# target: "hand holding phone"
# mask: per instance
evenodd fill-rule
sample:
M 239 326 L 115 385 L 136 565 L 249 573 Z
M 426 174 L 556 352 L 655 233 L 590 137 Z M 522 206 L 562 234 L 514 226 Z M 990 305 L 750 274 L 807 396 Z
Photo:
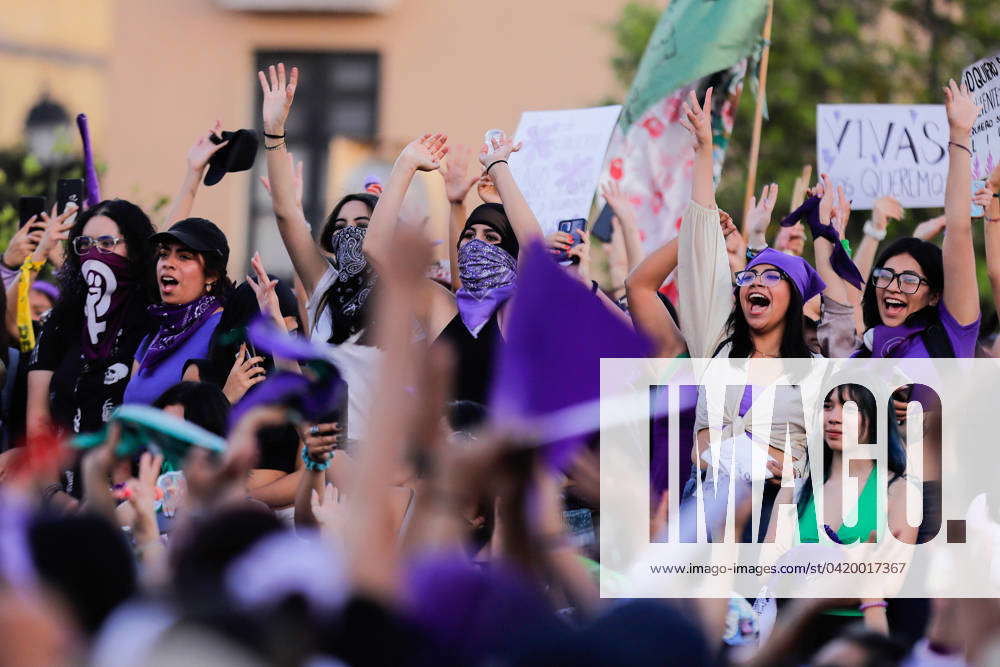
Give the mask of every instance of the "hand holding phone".
M 576 233 L 584 231 L 586 224 L 586 220 L 582 218 L 559 221 L 558 231 L 569 234 L 572 238 L 572 242 L 570 249 L 581 243 L 581 234 Z M 567 261 L 569 258 L 567 249 L 556 254 L 557 261 Z
M 77 210 L 81 210 L 84 199 L 84 179 L 59 179 L 57 186 L 57 213 L 60 214 L 64 212 L 69 204 L 75 205 Z
M 35 217 L 37 221 L 41 214 L 45 211 L 46 201 L 45 197 L 35 196 L 23 196 L 19 198 L 19 228 L 25 226 L 32 217 Z

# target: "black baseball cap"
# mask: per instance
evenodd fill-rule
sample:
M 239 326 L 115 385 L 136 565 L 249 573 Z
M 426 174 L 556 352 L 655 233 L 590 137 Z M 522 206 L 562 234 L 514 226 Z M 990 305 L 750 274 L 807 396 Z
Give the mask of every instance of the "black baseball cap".
M 209 160 L 209 166 L 203 182 L 207 187 L 219 182 L 226 173 L 244 171 L 251 169 L 254 163 L 259 141 L 255 130 L 241 129 L 234 132 L 222 131 L 221 138 L 213 134 L 209 137 L 213 143 L 218 144 L 228 140 L 227 145 L 216 152 Z
M 177 242 L 195 251 L 203 253 L 216 253 L 222 256 L 224 262 L 228 262 L 230 251 L 227 238 L 220 228 L 209 220 L 201 218 L 188 218 L 180 221 L 171 226 L 169 230 L 155 234 L 149 238 L 151 244 Z

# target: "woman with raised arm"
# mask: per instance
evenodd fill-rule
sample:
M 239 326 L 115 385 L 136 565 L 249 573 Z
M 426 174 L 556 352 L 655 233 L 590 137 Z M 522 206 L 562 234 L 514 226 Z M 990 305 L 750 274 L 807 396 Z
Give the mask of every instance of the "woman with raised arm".
M 980 321 L 979 297 L 970 211 L 971 169 L 970 131 L 980 111 L 967 89 L 961 88 L 952 80 L 944 90 L 950 131 L 949 144 L 949 167 L 945 196 L 945 218 L 946 234 L 941 248 L 929 242 L 912 237 L 900 238 L 886 247 L 875 263 L 865 289 L 862 302 L 865 330 L 859 356 L 906 358 L 937 357 L 974 357 Z
M 456 241 L 458 271 L 461 287 L 454 295 L 429 279 L 424 286 L 430 306 L 425 327 L 429 339 L 444 338 L 455 346 L 458 358 L 455 399 L 484 402 L 490 383 L 495 346 L 502 340 L 505 306 L 513 293 L 519 252 L 522 245 L 542 236 L 540 227 L 514 179 L 506 159 L 520 147 L 503 135 L 482 147 L 480 161 L 496 187 L 503 204 L 485 203 L 470 212 Z M 377 265 L 385 256 L 392 241 L 402 201 L 416 171 L 436 171 L 447 152 L 446 137 L 440 134 L 428 134 L 410 143 L 398 157 L 372 218 L 370 232 L 365 241 L 365 252 Z
M 692 357 L 778 358 L 818 356 L 818 350 L 809 349 L 804 334 L 803 304 L 818 293 L 835 291 L 843 299 L 840 281 L 830 288 L 811 265 L 801 258 L 763 247 L 733 278 L 713 185 L 711 113 L 712 88 L 707 90 L 703 107 L 692 92 L 681 122 L 696 137 L 692 199 L 680 226 L 678 252 L 678 284 L 681 330 Z M 738 449 L 749 445 L 747 438 L 767 445 L 770 459 L 767 476 L 779 474 L 784 456 L 792 456 L 792 469 L 798 477 L 804 473 L 806 461 L 805 421 L 795 389 L 779 388 L 774 401 L 773 422 L 788 424 L 788 436 L 775 437 L 779 428 L 768 434 L 754 434 L 735 429 L 733 424 L 744 419 L 752 406 L 752 394 L 749 385 L 739 393 L 727 392 L 723 421 L 725 446 Z M 704 394 L 699 399 L 695 425 L 697 447 L 692 450 L 693 474 L 708 465 L 701 456 L 708 443 L 708 410 Z M 776 489 L 768 484 L 769 496 L 764 499 L 768 511 Z M 740 482 L 737 490 L 749 492 L 750 484 Z M 839 325 L 853 328 L 853 321 L 847 320 Z M 693 489 L 695 480 L 692 476 L 687 492 Z

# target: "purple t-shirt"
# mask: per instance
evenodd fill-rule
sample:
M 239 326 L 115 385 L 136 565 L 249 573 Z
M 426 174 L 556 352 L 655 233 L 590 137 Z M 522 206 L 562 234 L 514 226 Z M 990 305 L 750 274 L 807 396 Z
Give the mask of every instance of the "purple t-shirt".
M 124 392 L 124 404 L 140 404 L 151 405 L 167 389 L 181 381 L 186 363 L 192 359 L 202 359 L 207 357 L 211 338 L 221 320 L 222 310 L 208 318 L 180 347 L 154 367 L 137 373 L 131 378 Z M 152 336 L 148 336 L 140 343 L 135 359 L 141 363 Z
M 873 341 L 871 341 L 872 357 L 877 358 L 930 358 L 929 353 L 920 334 L 921 328 L 904 326 L 891 327 L 880 325 L 873 329 Z M 956 358 L 970 358 L 975 356 L 976 346 L 981 320 L 981 316 L 968 325 L 960 325 L 950 313 L 942 300 L 938 306 L 939 320 L 949 339 Z

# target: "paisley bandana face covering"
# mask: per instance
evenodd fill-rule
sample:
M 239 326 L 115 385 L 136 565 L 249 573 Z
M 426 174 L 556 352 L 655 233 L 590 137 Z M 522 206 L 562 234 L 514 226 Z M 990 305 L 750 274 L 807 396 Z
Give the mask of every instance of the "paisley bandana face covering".
M 126 306 L 133 293 L 135 285 L 131 277 L 130 265 L 127 259 L 114 253 L 102 253 L 96 248 L 92 248 L 82 255 L 81 271 L 88 287 L 84 308 L 85 318 L 85 328 L 83 332 L 83 354 L 88 359 L 99 359 L 109 356 L 119 332 L 123 326 L 127 310 Z
M 482 329 L 499 307 L 513 294 L 516 275 L 516 260 L 505 249 L 474 238 L 459 249 L 458 258 L 459 269 L 462 286 L 456 294 L 457 306 L 463 322 L 473 336 L 477 336 Z
M 330 245 L 336 260 L 338 275 L 330 291 L 329 300 L 333 322 L 333 337 L 330 342 L 338 344 L 365 327 L 364 308 L 376 281 L 376 276 L 363 252 L 363 243 L 367 228 L 357 227 L 344 227 L 333 234 Z

